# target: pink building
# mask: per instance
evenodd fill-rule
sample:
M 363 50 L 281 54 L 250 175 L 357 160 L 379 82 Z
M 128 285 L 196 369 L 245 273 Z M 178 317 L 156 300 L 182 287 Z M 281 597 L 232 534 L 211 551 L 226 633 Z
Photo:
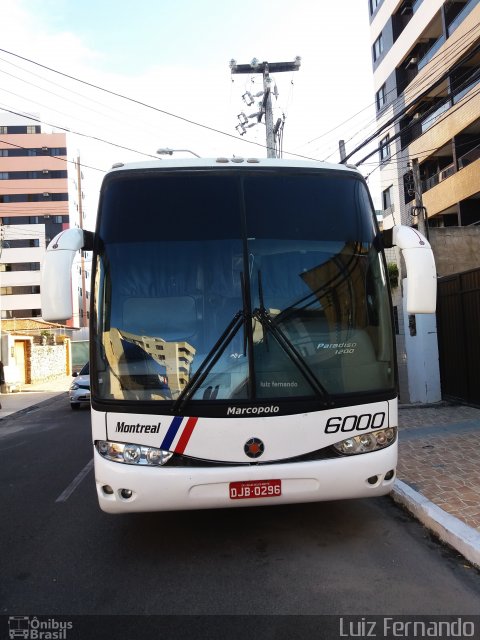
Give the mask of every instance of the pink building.
M 69 210 L 66 133 L 42 133 L 40 124 L 33 118 L 19 116 L 0 111 L 0 190 L 1 252 L 0 261 L 1 317 L 5 319 L 41 317 L 40 271 L 46 246 L 51 239 L 63 229 L 69 227 Z M 77 324 L 75 317 L 71 324 Z

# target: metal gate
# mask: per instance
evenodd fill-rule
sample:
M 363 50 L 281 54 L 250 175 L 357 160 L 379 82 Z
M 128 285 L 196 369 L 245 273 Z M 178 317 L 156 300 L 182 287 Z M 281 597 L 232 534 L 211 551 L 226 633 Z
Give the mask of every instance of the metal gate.
M 438 340 L 442 396 L 444 399 L 457 400 L 480 406 L 480 268 L 440 278 L 438 284 L 437 318 Z

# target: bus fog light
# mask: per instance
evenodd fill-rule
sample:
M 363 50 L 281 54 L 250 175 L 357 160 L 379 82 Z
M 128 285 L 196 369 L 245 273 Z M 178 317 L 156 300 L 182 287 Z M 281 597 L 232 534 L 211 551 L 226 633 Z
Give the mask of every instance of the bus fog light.
M 368 478 L 367 481 L 370 485 L 375 485 L 378 481 L 378 476 L 376 475 Z
M 102 490 L 105 494 L 109 495 L 112 495 L 114 492 L 111 486 L 109 485 L 104 485 L 102 486 Z
M 397 429 L 393 426 L 388 428 L 374 431 L 351 437 L 334 444 L 333 447 L 338 453 L 345 455 L 352 455 L 370 452 L 382 449 L 389 446 L 395 442 L 397 433 Z
M 126 489 L 121 489 L 120 492 L 121 497 L 125 499 L 129 499 L 131 498 L 133 493 L 132 490 Z

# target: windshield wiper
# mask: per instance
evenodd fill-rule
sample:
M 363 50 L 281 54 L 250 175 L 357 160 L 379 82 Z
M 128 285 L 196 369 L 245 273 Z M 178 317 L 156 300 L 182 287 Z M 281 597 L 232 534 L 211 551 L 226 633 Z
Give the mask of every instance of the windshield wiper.
M 327 391 L 310 368 L 289 338 L 274 323 L 266 310 L 259 308 L 254 311 L 252 316 L 258 320 L 266 333 L 270 332 L 287 356 L 295 365 L 312 388 L 316 394 L 324 399 L 328 399 L 329 395 Z
M 195 391 L 199 388 L 210 372 L 211 370 L 221 357 L 228 345 L 233 339 L 245 321 L 243 310 L 238 310 L 231 321 L 220 337 L 203 360 L 195 373 L 188 382 L 173 404 L 171 409 L 172 413 L 178 413 L 191 398 Z
M 295 364 L 316 394 L 324 399 L 328 399 L 329 395 L 327 391 L 310 368 L 289 338 L 278 326 L 277 317 L 274 322 L 264 305 L 262 280 L 260 269 L 258 272 L 258 290 L 260 307 L 254 310 L 252 317 L 257 319 L 262 326 L 264 339 L 267 350 L 268 348 L 268 333 L 272 335 L 290 360 Z

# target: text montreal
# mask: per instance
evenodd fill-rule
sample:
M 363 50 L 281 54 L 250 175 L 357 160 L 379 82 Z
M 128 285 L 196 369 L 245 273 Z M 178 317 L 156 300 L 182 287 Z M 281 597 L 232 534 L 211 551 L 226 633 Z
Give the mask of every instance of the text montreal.
M 156 424 L 152 425 L 136 424 L 127 424 L 124 422 L 117 422 L 116 432 L 129 433 L 159 433 L 161 425 L 161 423 Z

